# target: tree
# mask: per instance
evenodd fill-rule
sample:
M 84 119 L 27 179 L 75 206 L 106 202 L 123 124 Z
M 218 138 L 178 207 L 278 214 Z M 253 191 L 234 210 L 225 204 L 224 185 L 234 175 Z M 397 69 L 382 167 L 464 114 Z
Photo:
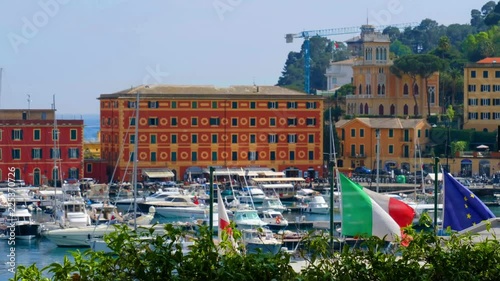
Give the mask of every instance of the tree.
M 392 73 L 401 79 L 404 75 L 408 75 L 412 81 L 412 89 L 416 82 L 418 74 L 417 63 L 416 55 L 409 55 L 401 57 L 395 60 L 393 64 L 390 68 L 391 73 Z M 412 91 L 413 96 L 415 105 L 418 111 L 419 106 L 417 98 L 414 92 Z
M 402 43 L 402 42 L 396 39 L 393 43 L 390 44 L 390 52 L 394 54 L 397 57 L 401 57 L 403 56 L 412 54 L 412 52 L 411 48 L 410 48 Z

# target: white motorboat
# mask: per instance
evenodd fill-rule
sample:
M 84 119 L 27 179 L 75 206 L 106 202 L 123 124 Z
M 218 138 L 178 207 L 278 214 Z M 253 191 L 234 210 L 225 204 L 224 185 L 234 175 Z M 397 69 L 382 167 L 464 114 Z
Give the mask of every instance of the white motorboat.
M 90 225 L 91 223 L 90 215 L 88 214 L 84 200 L 73 199 L 73 200 L 62 201 L 56 203 L 55 220 L 56 224 L 57 224 L 64 228 L 71 227 L 78 227 Z
M 260 217 L 262 221 L 266 222 L 268 227 L 272 230 L 280 230 L 287 227 L 289 223 L 287 219 L 282 215 L 282 213 L 276 210 L 269 209 L 267 210 L 263 210 L 263 211 L 259 213 L 259 218 Z
M 140 208 L 144 202 L 151 202 L 164 201 L 168 197 L 172 195 L 179 195 L 183 194 L 182 188 L 176 187 L 166 187 L 148 196 L 142 197 L 138 197 L 135 199 Z M 134 199 L 132 195 L 132 197 L 118 199 L 114 201 L 114 205 L 121 211 L 126 211 L 133 208 L 134 203 Z M 144 210 L 148 209 L 150 207 L 148 206 Z
M 323 196 L 319 195 L 315 195 L 317 196 L 312 197 L 310 201 L 304 206 L 303 205 L 302 210 L 303 212 L 320 214 L 325 214 L 329 213 L 329 209 L 330 209 Z
M 275 238 L 271 230 L 264 228 L 260 228 L 256 229 L 245 229 L 241 230 L 242 236 L 242 240 L 245 246 L 246 253 L 264 253 L 277 254 L 282 247 L 282 241 Z
M 252 204 L 257 204 L 262 203 L 264 199 L 266 196 L 263 190 L 260 188 L 253 186 L 247 186 L 242 189 L 241 194 L 238 198 L 241 203 Z
M 28 240 L 39 237 L 41 233 L 41 224 L 33 220 L 31 214 L 25 206 L 19 206 L 21 207 L 8 208 L 2 215 L 3 220 L 0 224 L 1 237 L 5 239 L 13 239 Z
M 267 210 L 274 210 L 282 212 L 289 210 L 282 203 L 279 197 L 273 196 L 267 196 L 269 197 L 265 197 L 261 205 L 256 208 L 260 212 Z
M 258 214 L 257 210 L 251 209 L 237 209 L 239 210 L 235 210 L 232 214 L 232 219 L 235 223 L 237 228 L 241 230 L 242 229 L 256 228 L 263 227 L 267 225 L 267 223 L 262 220 L 261 219 Z

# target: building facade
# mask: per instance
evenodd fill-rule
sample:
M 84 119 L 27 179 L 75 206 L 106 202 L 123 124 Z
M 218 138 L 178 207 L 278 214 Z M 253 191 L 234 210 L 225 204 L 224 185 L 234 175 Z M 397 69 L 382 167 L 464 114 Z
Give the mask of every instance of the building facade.
M 353 65 L 353 84 L 356 88 L 354 94 L 346 97 L 346 114 L 358 116 L 363 115 L 392 116 L 396 117 L 417 116 L 424 118 L 428 115 L 428 106 L 425 80 L 417 76 L 415 83 L 408 75 L 404 75 L 400 78 L 390 72 L 390 66 L 394 63 L 389 55 L 390 41 L 388 36 L 375 31 L 374 27 L 370 25 L 363 25 L 361 35 L 346 42 L 355 57 Z M 426 80 L 429 93 L 430 114 L 436 114 L 440 113 L 439 102 L 439 74 L 436 73 Z
M 24 180 L 27 184 L 37 186 L 45 184 L 53 184 L 55 180 L 59 180 L 68 178 L 77 179 L 83 177 L 83 131 L 84 125 L 83 120 L 55 120 L 55 112 L 51 109 L 21 110 L 14 109 L 10 110 L 0 110 L 0 181 L 16 179 Z
M 424 119 L 375 118 L 356 118 L 351 120 L 341 120 L 336 123 L 337 134 L 340 141 L 340 148 L 338 160 L 338 166 L 342 168 L 353 168 L 363 166 L 373 169 L 377 168 L 376 162 L 377 156 L 376 149 L 378 141 L 380 143 L 379 160 L 379 169 L 388 171 L 395 168 L 404 169 L 408 171 L 415 171 L 415 164 L 420 168 L 421 156 L 428 150 L 430 126 Z M 377 139 L 377 130 L 379 133 L 379 139 Z
M 490 132 L 497 130 L 500 123 L 500 57 L 492 57 L 481 60 L 476 63 L 467 64 L 464 70 L 464 129 L 472 129 Z
M 353 59 L 346 60 L 333 62 L 333 60 L 327 68 L 325 74 L 327 81 L 327 91 L 333 91 L 339 88 L 344 85 L 353 83 Z
M 176 180 L 183 180 L 193 175 L 189 173 L 210 167 L 265 167 L 285 172 L 287 176 L 302 176 L 304 172 L 313 170 L 317 173 L 323 166 L 323 96 L 310 95 L 275 86 L 235 86 L 224 88 L 218 88 L 211 86 L 179 86 L 157 85 L 155 86 L 142 86 L 111 94 L 103 94 L 99 97 L 101 118 L 101 157 L 106 161 L 108 168 L 108 176 L 112 176 L 116 164 L 113 180 L 131 180 L 131 172 L 134 146 L 137 145 L 138 173 L 147 176 L 147 171 L 166 169 L 172 172 Z M 139 117 L 136 121 L 137 93 L 139 93 Z M 137 125 L 138 135 L 134 134 Z

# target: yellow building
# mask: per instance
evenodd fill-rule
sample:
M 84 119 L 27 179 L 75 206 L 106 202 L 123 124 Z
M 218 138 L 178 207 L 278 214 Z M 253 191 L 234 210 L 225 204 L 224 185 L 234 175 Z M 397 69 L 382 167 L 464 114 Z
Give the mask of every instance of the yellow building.
M 417 77 L 415 85 L 409 76 L 405 75 L 400 78 L 390 72 L 390 67 L 393 63 L 389 55 L 390 40 L 388 36 L 375 31 L 374 27 L 370 25 L 363 25 L 361 29 L 361 36 L 345 41 L 355 57 L 353 65 L 353 84 L 356 88 L 354 94 L 346 97 L 346 115 L 362 115 L 395 116 L 420 116 L 424 119 L 428 114 L 427 97 L 424 79 Z M 430 110 L 431 114 L 439 114 L 439 74 L 437 72 L 426 81 L 429 92 Z
M 464 129 L 474 129 L 480 131 L 491 132 L 497 130 L 500 123 L 500 63 L 500 57 L 489 57 L 474 63 L 468 64 L 464 69 Z
M 374 169 L 376 168 L 376 149 L 377 141 L 380 143 L 380 150 L 379 157 L 380 169 L 388 170 L 396 168 L 401 168 L 409 171 L 413 171 L 416 164 L 419 168 L 420 156 L 428 151 L 430 125 L 423 119 L 376 118 L 356 118 L 351 120 L 341 120 L 336 123 L 336 128 L 338 136 L 340 140 L 340 150 L 338 154 L 338 166 L 342 168 L 352 168 L 363 166 Z M 420 151 L 415 152 L 415 147 L 421 147 Z M 377 140 L 377 130 L 380 132 L 379 140 Z

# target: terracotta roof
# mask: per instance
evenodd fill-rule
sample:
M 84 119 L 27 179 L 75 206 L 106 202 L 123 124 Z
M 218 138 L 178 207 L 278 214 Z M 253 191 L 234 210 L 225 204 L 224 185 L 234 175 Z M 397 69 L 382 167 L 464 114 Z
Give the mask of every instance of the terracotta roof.
M 101 95 L 101 98 L 112 97 L 123 97 L 136 94 L 138 91 L 142 95 L 194 95 L 198 96 L 209 95 L 228 95 L 235 96 L 233 95 L 248 96 L 249 94 L 256 95 L 291 96 L 310 96 L 305 93 L 288 89 L 283 87 L 275 86 L 240 86 L 218 87 L 211 85 L 143 85 L 109 94 L 105 94 Z
M 414 128 L 419 124 L 426 121 L 423 119 L 411 119 L 389 118 L 357 118 L 350 120 L 341 120 L 336 123 L 337 128 L 341 127 L 345 127 L 349 122 L 353 122 L 357 120 L 365 124 L 369 127 L 373 128 L 394 129 L 405 129 L 405 128 L 409 129 Z
M 486 58 L 485 58 L 479 61 L 477 61 L 477 63 L 482 64 L 488 64 L 500 62 L 500 57 L 488 57 Z

